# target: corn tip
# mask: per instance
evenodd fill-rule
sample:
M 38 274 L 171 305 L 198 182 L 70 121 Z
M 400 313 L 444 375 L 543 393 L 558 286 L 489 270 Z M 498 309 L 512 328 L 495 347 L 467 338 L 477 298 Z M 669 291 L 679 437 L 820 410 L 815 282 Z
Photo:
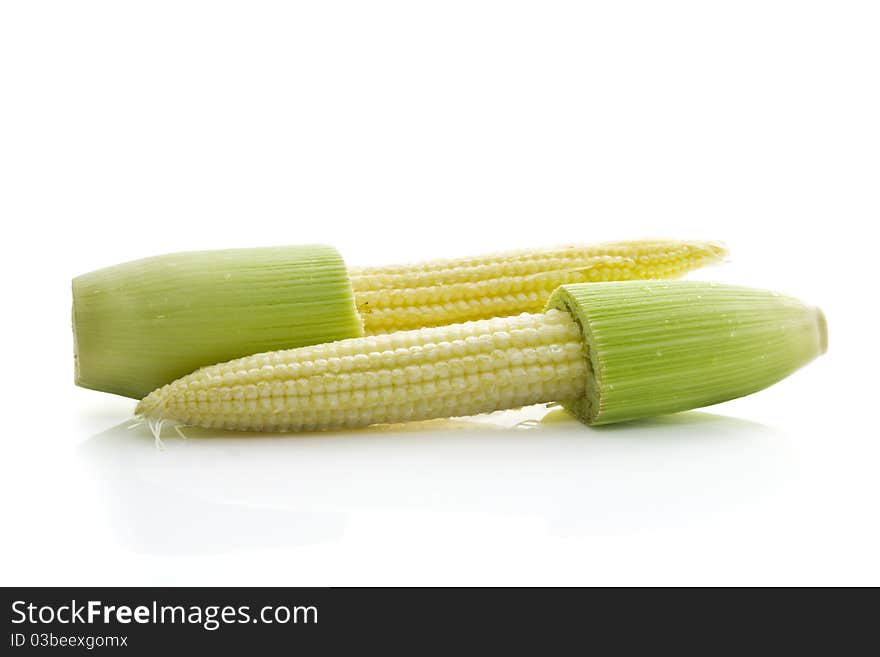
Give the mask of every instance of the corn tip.
M 706 243 L 708 249 L 712 254 L 716 260 L 720 261 L 726 259 L 729 255 L 729 249 L 725 243 L 720 241 L 710 241 Z
M 827 351 L 828 343 L 827 320 L 822 310 L 815 306 L 814 309 L 816 324 L 819 340 L 819 355 L 825 354 Z

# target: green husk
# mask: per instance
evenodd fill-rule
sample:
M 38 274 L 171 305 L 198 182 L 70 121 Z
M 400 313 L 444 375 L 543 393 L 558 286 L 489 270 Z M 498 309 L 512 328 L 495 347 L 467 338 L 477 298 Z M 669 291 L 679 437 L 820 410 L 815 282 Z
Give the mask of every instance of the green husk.
M 796 299 L 765 290 L 691 281 L 665 282 L 631 281 L 564 285 L 552 295 L 547 307 L 569 310 L 581 326 L 585 340 L 590 373 L 585 396 L 565 406 L 586 424 L 598 425 L 702 407 L 750 394 L 776 383 L 823 353 L 827 347 L 827 328 L 821 311 Z
M 78 276 L 72 282 L 75 371 L 76 385 L 139 399 L 152 391 L 200 367 L 259 352 L 296 347 L 360 336 L 364 333 L 342 256 L 330 246 L 290 246 L 279 247 L 176 253 L 121 264 Z

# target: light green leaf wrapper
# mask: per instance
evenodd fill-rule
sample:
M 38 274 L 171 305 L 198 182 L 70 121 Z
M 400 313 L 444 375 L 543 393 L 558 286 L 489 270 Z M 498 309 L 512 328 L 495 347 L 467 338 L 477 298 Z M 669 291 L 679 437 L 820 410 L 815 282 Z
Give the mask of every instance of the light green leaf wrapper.
M 201 367 L 259 352 L 298 347 L 364 335 L 362 322 L 357 312 L 347 269 L 340 254 L 330 246 L 290 246 L 250 249 L 176 253 L 130 262 L 88 273 L 73 279 L 73 318 L 76 383 L 81 386 L 139 399 L 151 391 Z
M 826 320 L 820 310 L 796 299 L 769 291 L 694 281 L 673 282 L 631 281 L 564 285 L 552 295 L 547 307 L 569 310 L 581 326 L 586 343 L 589 374 L 585 396 L 565 406 L 586 424 L 600 425 L 702 407 L 750 394 L 776 383 L 827 350 Z

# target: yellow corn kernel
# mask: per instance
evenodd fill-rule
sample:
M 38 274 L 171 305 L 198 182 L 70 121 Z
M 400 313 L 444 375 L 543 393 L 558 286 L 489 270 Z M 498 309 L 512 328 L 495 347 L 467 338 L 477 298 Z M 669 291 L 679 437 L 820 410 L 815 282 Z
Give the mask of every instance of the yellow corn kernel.
M 719 261 L 726 255 L 726 247 L 716 242 L 663 240 L 642 240 L 614 242 L 590 246 L 569 246 L 508 252 L 485 256 L 391 266 L 349 268 L 357 308 L 364 321 L 366 335 L 541 311 L 553 291 L 561 285 L 572 283 L 675 278 L 704 265 Z
M 543 402 L 576 399 L 584 394 L 587 366 L 580 330 L 568 311 L 551 311 L 373 336 L 289 350 L 264 353 L 201 369 L 151 393 L 139 404 L 135 413 L 149 418 L 214 428 L 263 431 L 293 431 L 359 427 L 376 424 L 475 414 Z

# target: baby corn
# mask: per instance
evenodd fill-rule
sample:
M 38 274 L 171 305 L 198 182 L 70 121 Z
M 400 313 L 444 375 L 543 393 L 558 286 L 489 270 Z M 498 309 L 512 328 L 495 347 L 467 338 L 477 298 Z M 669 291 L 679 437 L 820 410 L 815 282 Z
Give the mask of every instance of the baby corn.
M 292 431 L 347 428 L 451 416 L 469 415 L 552 400 L 575 398 L 583 393 L 586 367 L 580 330 L 566 311 L 553 310 L 546 313 L 531 314 L 340 341 L 316 346 L 261 354 L 203 369 L 150 395 L 138 407 L 137 414 L 174 418 L 188 425 L 258 431 Z
M 726 250 L 715 242 L 652 240 L 534 250 L 400 266 L 349 269 L 336 249 L 328 246 L 294 246 L 177 253 L 120 264 L 79 276 L 73 280 L 74 381 L 84 387 L 138 398 L 200 367 L 260 352 L 294 348 L 367 335 L 541 311 L 553 289 L 561 283 L 649 278 L 671 278 L 722 258 Z
M 662 240 L 638 240 L 606 243 L 590 246 L 582 245 L 515 251 L 482 256 L 393 266 L 349 269 L 357 307 L 363 319 L 365 334 L 380 333 L 540 311 L 553 291 L 561 285 L 572 283 L 648 279 L 674 279 L 702 266 L 720 261 L 726 254 L 726 248 L 718 242 Z
M 783 378 L 825 351 L 827 339 L 824 318 L 818 309 L 768 291 L 706 283 L 634 281 L 568 285 L 556 290 L 545 312 L 378 335 L 289 350 L 264 353 L 201 369 L 151 393 L 137 407 L 136 414 L 148 420 L 225 429 L 260 431 L 297 431 L 361 427 L 376 424 L 468 415 L 544 402 L 560 402 L 588 424 L 600 424 L 704 406 L 754 392 Z

